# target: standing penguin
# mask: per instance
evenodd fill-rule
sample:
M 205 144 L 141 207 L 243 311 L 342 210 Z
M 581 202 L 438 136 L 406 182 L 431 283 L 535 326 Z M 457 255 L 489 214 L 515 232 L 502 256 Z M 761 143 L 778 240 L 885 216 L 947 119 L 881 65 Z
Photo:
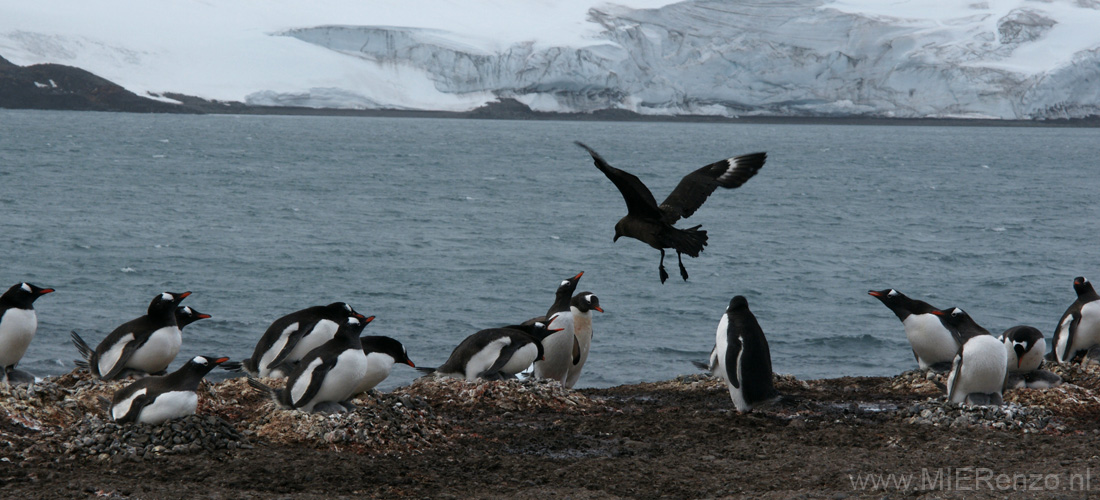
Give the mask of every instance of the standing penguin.
M 545 353 L 540 340 L 550 333 L 542 322 L 536 322 L 481 330 L 465 338 L 452 352 L 446 361 L 437 368 L 417 368 L 422 372 L 439 377 L 457 378 L 472 381 L 478 379 L 496 380 L 514 377 L 518 373 L 529 366 Z
M 387 378 L 394 364 L 399 363 L 406 364 L 411 367 L 415 368 L 415 364 L 409 359 L 406 349 L 399 341 L 387 336 L 362 336 L 360 342 L 363 350 L 367 357 L 368 365 L 366 374 L 354 392 L 357 395 L 370 390 Z
M 1074 303 L 1069 306 L 1060 319 L 1056 328 L 1053 341 L 1053 360 L 1062 363 L 1071 361 L 1078 355 L 1083 353 L 1088 361 L 1089 350 L 1100 344 L 1100 297 L 1094 289 L 1091 283 L 1083 277 L 1075 277 L 1073 284 L 1077 297 Z
M 573 329 L 573 316 L 571 312 L 573 294 L 583 274 L 583 271 L 573 277 L 562 281 L 557 289 L 555 301 L 544 317 L 535 318 L 529 321 L 539 321 L 545 323 L 552 332 L 542 342 L 544 353 L 543 359 L 534 363 L 533 373 L 535 377 L 553 379 L 565 384 L 573 361 L 573 353 L 579 350 L 578 340 Z
M 566 388 L 573 388 L 580 376 L 583 367 L 587 359 L 593 334 L 592 321 L 592 310 L 604 312 L 600 306 L 598 297 L 590 292 L 583 292 L 573 297 L 571 304 L 571 313 L 573 317 L 573 328 L 576 341 L 565 384 Z
M 353 408 L 348 401 L 354 394 L 368 371 L 368 359 L 362 348 L 360 334 L 368 323 L 374 320 L 374 316 L 366 317 L 354 312 L 342 322 L 332 339 L 306 354 L 289 375 L 285 389 L 277 390 L 267 386 L 250 376 L 248 381 L 250 385 L 269 394 L 276 403 L 285 408 L 306 411 L 342 412 Z
M 24 282 L 11 286 L 0 298 L 0 385 L 16 381 L 25 382 L 28 375 L 33 382 L 33 376 L 14 369 L 24 355 L 36 332 L 37 326 L 37 316 L 32 303 L 42 295 L 54 292 L 53 288 L 43 288 Z
M 150 424 L 159 424 L 168 420 L 187 416 L 195 413 L 198 400 L 196 392 L 203 377 L 218 364 L 225 362 L 228 358 L 215 358 L 207 356 L 196 356 L 177 370 L 167 375 L 142 378 L 115 392 L 110 405 L 111 418 L 119 423 L 138 422 Z
M 928 303 L 910 298 L 893 288 L 879 291 L 869 290 L 868 294 L 878 299 L 892 311 L 902 322 L 911 348 L 921 370 L 930 369 L 940 374 L 950 370 L 955 356 L 960 346 L 940 317 L 931 313 L 937 309 Z
M 716 333 L 716 342 L 710 358 L 710 369 L 714 375 L 726 381 L 733 403 L 739 412 L 751 411 L 755 406 L 776 400 L 779 396 L 773 384 L 773 375 L 768 344 L 763 332 L 755 317 L 749 309 L 746 298 L 738 295 L 731 300 L 719 323 Z
M 145 374 L 159 374 L 165 371 L 178 353 L 182 342 L 181 332 L 176 321 L 175 311 L 180 301 L 189 296 L 191 292 L 176 293 L 164 292 L 154 297 L 144 315 L 121 325 L 109 334 L 88 357 L 90 372 L 103 380 L 113 380 L 134 372 Z M 83 352 L 88 347 L 74 330 L 71 335 L 78 349 Z
M 1006 389 L 1013 388 L 1047 388 L 1055 386 L 1061 383 L 1061 378 L 1056 374 L 1040 368 L 1046 351 L 1046 344 L 1042 332 L 1036 328 L 1024 325 L 1019 325 L 1008 329 L 1001 335 L 1000 339 L 1005 346 L 1007 358 L 1007 376 Z
M 953 366 L 947 381 L 947 397 L 950 402 L 978 405 L 1003 405 L 1002 395 L 1007 376 L 1007 354 L 1004 345 L 975 322 L 965 311 L 957 307 L 949 310 L 936 310 L 933 314 L 944 318 L 962 344 L 953 362 Z
M 256 346 L 252 357 L 242 361 L 242 366 L 248 373 L 262 377 L 285 377 L 292 371 L 295 364 L 309 352 L 333 338 L 337 330 L 347 317 L 357 314 L 351 306 L 343 302 L 335 302 L 324 306 L 314 306 L 288 314 L 274 321 L 265 332 Z

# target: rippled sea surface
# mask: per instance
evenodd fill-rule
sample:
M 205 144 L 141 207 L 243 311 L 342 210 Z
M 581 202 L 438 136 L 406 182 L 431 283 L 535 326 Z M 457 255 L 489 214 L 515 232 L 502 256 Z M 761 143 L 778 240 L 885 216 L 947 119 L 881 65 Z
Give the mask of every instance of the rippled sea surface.
M 893 374 L 916 367 L 899 320 L 866 291 L 892 287 L 941 307 L 960 306 L 994 334 L 1019 323 L 1035 325 L 1049 337 L 1061 313 L 1075 299 L 1071 280 L 1080 275 L 1100 280 L 1100 130 L 1072 128 L 801 125 L 452 120 L 318 117 L 186 116 L 0 110 L 0 287 L 26 280 L 58 291 L 38 300 L 39 330 L 20 367 L 39 376 L 66 373 L 78 355 L 67 338 L 74 328 L 94 344 L 121 323 L 143 314 L 152 296 L 163 291 L 193 291 L 184 303 L 215 317 L 186 327 L 178 365 L 197 353 L 246 358 L 271 320 L 299 308 L 341 300 L 376 318 L 365 333 L 398 338 L 418 365 L 436 367 L 467 334 L 544 314 L 560 280 L 584 270 L 579 290 L 595 292 L 606 312 L 595 316 L 593 350 L 578 387 L 599 387 L 665 379 L 696 371 L 690 361 L 707 359 L 719 318 L 732 296 L 745 294 L 768 338 L 776 371 L 806 378 Z M 691 280 L 678 279 L 674 253 L 666 263 L 673 278 L 660 285 L 657 251 L 633 239 L 612 240 L 614 223 L 625 213 L 624 200 L 573 140 L 585 141 L 611 163 L 640 177 L 661 201 L 684 174 L 705 164 L 737 154 L 767 150 L 767 165 L 740 189 L 716 192 L 695 215 L 678 226 L 701 224 L 711 237 L 700 258 L 684 258 Z M 408 384 L 417 373 L 399 365 L 382 389 Z

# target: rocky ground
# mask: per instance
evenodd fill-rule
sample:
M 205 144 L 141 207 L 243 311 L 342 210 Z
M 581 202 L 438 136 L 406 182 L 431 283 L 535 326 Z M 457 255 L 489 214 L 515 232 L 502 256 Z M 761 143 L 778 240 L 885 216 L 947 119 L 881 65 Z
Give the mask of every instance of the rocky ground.
M 202 387 L 198 415 L 158 426 L 110 423 L 99 401 L 123 383 L 102 383 L 74 373 L 31 386 L 0 388 L 0 498 L 340 498 L 365 497 L 460 498 L 883 498 L 981 498 L 1028 497 L 1081 498 L 1100 489 L 1100 367 L 1056 369 L 1069 383 L 1050 390 L 1011 390 L 1000 408 L 965 407 L 944 403 L 934 377 L 911 371 L 892 378 L 847 378 L 807 381 L 781 376 L 777 384 L 785 398 L 772 407 L 747 414 L 734 412 L 727 390 L 715 380 L 701 375 L 654 383 L 573 391 L 546 382 L 479 382 L 422 380 L 389 393 L 364 396 L 353 414 L 312 415 L 280 410 L 238 378 Z

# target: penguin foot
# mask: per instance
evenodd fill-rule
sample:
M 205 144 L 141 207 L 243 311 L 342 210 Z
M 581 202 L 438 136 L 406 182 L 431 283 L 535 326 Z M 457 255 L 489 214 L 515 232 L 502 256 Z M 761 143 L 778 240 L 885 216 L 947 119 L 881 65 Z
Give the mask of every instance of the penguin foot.
M 357 408 L 357 406 L 356 406 L 349 401 L 342 401 L 338 403 L 345 408 L 348 412 L 354 412 Z
M 662 264 L 659 268 L 660 278 L 662 285 L 666 282 L 669 277 L 669 276 L 663 265 Z
M 969 393 L 965 400 L 966 404 L 977 406 L 989 406 L 994 405 L 999 406 L 1004 404 L 1003 399 L 1000 393 Z

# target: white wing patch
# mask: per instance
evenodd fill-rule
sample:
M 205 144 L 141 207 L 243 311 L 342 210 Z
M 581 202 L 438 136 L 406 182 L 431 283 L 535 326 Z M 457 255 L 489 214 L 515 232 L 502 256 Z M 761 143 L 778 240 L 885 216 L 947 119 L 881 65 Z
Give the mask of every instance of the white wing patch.
M 736 164 L 733 157 L 725 160 L 727 164 L 727 168 L 723 174 L 719 176 L 717 180 L 720 182 L 724 182 L 730 180 L 733 176 L 736 169 Z
M 106 351 L 99 359 L 99 371 L 101 375 L 109 373 L 118 362 L 126 345 L 133 341 L 135 337 L 132 333 L 128 333 Z

